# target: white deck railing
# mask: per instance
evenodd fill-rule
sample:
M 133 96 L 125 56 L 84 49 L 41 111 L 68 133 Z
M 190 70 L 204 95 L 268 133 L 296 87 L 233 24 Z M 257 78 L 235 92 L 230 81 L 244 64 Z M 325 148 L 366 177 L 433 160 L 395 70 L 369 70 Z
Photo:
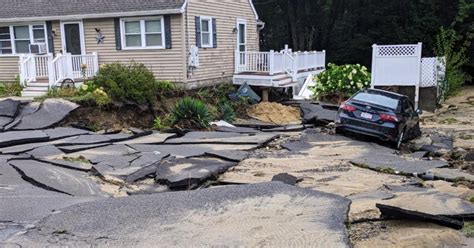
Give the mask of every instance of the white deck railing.
M 98 53 L 91 53 L 93 54 L 82 55 L 60 54 L 53 58 L 52 54 L 44 55 L 36 55 L 32 54 L 20 57 L 19 67 L 21 83 L 25 86 L 29 83 L 34 82 L 41 77 L 49 79 L 49 87 L 51 88 L 58 85 L 59 83 L 68 78 L 73 79 L 89 78 L 94 76 L 99 70 L 98 57 Z
M 286 73 L 294 77 L 299 71 L 307 71 L 321 69 L 325 68 L 325 51 L 319 52 L 315 51 L 307 52 L 291 52 L 291 50 L 284 50 L 280 52 L 271 51 L 267 52 L 247 51 L 245 52 L 235 51 L 235 74 L 248 72 L 253 73 L 263 73 L 271 75 L 282 73 Z

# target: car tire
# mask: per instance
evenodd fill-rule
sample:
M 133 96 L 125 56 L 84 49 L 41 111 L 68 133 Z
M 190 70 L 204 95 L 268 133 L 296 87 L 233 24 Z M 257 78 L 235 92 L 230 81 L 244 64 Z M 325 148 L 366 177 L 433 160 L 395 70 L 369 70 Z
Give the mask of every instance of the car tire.
M 397 150 L 400 149 L 401 145 L 402 145 L 404 140 L 405 140 L 405 128 L 404 130 L 400 132 L 395 143 L 394 142 L 394 146 Z
M 421 136 L 422 134 L 420 126 L 420 125 L 419 121 L 412 129 L 411 132 L 410 139 L 415 139 Z

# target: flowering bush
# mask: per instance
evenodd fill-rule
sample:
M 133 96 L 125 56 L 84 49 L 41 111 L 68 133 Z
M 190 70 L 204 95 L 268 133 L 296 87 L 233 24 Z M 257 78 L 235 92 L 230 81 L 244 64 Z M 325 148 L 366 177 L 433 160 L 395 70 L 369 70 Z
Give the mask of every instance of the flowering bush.
M 312 89 L 315 97 L 320 100 L 327 100 L 333 102 L 339 102 L 349 97 L 356 92 L 362 89 L 370 86 L 371 76 L 366 67 L 359 64 L 353 65 L 342 65 L 328 64 L 328 69 L 315 77 L 316 85 Z

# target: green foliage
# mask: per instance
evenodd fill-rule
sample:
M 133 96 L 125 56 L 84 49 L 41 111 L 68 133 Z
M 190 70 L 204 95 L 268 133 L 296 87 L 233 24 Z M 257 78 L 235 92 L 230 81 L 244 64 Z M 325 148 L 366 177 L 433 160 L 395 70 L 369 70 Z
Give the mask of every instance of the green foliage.
M 234 121 L 236 117 L 236 115 L 234 109 L 228 102 L 224 103 L 219 106 L 220 112 L 219 120 L 220 119 L 230 123 Z
M 153 127 L 154 129 L 162 131 L 170 128 L 172 124 L 173 120 L 170 115 L 167 115 L 163 117 L 165 118 L 159 117 L 159 116 L 155 118 Z
M 0 83 L 0 97 L 17 96 L 21 96 L 21 93 L 23 89 L 19 81 L 19 78 L 16 78 L 18 79 L 14 82 L 10 83 Z
M 90 81 L 83 84 L 79 89 L 75 88 L 53 88 L 49 90 L 46 95 L 37 98 L 34 100 L 41 101 L 50 98 L 63 98 L 74 102 L 81 103 L 85 103 L 94 104 L 100 107 L 106 106 L 111 103 L 111 100 L 107 93 L 104 91 L 102 87 L 98 87 Z
M 189 97 L 185 97 L 177 102 L 171 111 L 172 119 L 173 117 L 173 125 L 182 128 L 192 128 L 205 129 L 209 128 L 212 118 L 210 113 L 206 105 L 202 101 Z
M 319 99 L 323 98 L 330 95 L 338 95 L 342 97 L 346 98 L 358 91 L 369 86 L 371 77 L 366 67 L 359 64 L 353 65 L 342 65 L 340 66 L 332 64 L 329 64 L 327 70 L 321 73 L 315 78 L 316 84 L 312 89 L 315 97 Z
M 474 237 L 474 222 L 465 222 L 462 231 L 466 237 Z
M 436 42 L 435 53 L 438 57 L 445 57 L 445 60 L 442 60 L 446 69 L 446 73 L 443 84 L 445 93 L 449 96 L 456 94 L 464 83 L 471 80 L 470 76 L 462 70 L 463 66 L 467 64 L 469 60 L 466 54 L 466 48 L 463 46 L 460 47 L 456 45 L 460 41 L 460 37 L 453 28 L 447 28 L 441 27 L 441 28 L 436 38 Z
M 145 65 L 134 62 L 128 65 L 117 63 L 102 65 L 98 73 L 93 80 L 95 85 L 104 89 L 110 96 L 114 100 L 124 102 L 129 101 L 133 101 L 140 104 L 150 104 L 156 102 L 156 90 L 159 84 L 157 84 L 153 74 Z

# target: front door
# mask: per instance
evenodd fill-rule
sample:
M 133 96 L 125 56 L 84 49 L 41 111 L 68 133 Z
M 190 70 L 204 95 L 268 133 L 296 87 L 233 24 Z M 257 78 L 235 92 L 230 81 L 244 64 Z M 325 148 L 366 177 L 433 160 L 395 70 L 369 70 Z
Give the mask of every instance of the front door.
M 62 43 L 63 53 L 70 53 L 73 55 L 80 55 L 84 53 L 84 42 L 82 22 L 63 22 L 61 26 L 62 39 Z
M 241 66 L 245 67 L 246 63 L 246 58 L 245 53 L 247 49 L 247 36 L 246 21 L 244 20 L 238 20 L 237 23 L 237 50 L 243 53 L 240 53 L 239 66 Z

